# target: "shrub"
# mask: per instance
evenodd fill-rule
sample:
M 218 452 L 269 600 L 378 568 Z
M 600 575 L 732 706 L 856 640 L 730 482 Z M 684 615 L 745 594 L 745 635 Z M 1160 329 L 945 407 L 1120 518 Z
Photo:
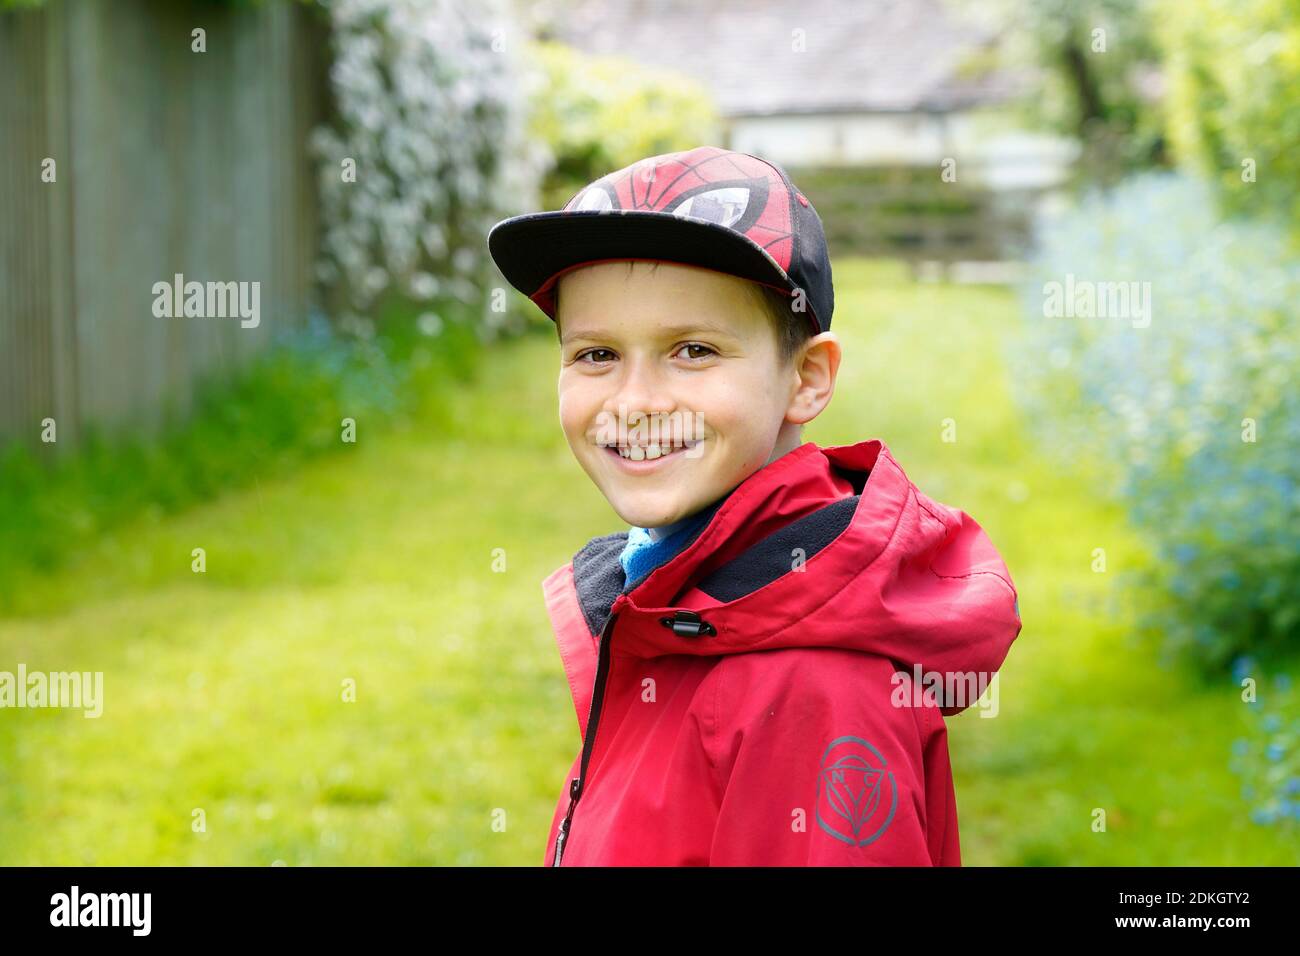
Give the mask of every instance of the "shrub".
M 531 206 L 543 151 L 525 138 L 524 95 L 514 49 L 507 44 L 507 16 L 499 1 L 334 0 L 329 4 L 334 59 L 330 74 L 337 111 L 333 123 L 314 132 L 311 149 L 319 164 L 323 253 L 317 274 L 333 292 L 332 303 L 347 324 L 383 300 L 401 297 L 416 303 L 448 298 L 479 308 L 488 333 L 518 317 L 485 308 L 485 291 L 492 283 L 485 235 L 497 220 Z
M 1168 651 L 1188 654 L 1207 668 L 1220 668 L 1240 652 L 1282 649 L 1300 626 L 1300 521 L 1296 512 L 1300 473 L 1300 395 L 1293 385 L 1300 375 L 1300 263 L 1277 224 L 1225 221 L 1218 215 L 1209 183 L 1166 174 L 1147 174 L 1106 195 L 1094 194 L 1044 228 L 1031 284 L 1024 289 L 1026 330 L 1010 357 L 1019 394 L 1041 439 L 1066 462 L 1095 464 L 1155 545 L 1155 561 L 1142 579 L 1143 624 L 1164 634 Z M 1151 324 L 1127 318 L 1044 318 L 1047 282 L 1063 283 L 1070 274 L 1076 281 L 1150 282 Z
M 588 55 L 557 42 L 546 41 L 529 44 L 529 58 L 539 72 L 530 97 L 530 139 L 544 144 L 551 156 L 542 199 L 545 209 L 558 209 L 582 187 L 597 178 L 646 157 L 714 143 L 720 134 L 719 120 L 707 89 L 689 78 L 647 68 L 620 57 Z
M 1180 161 L 1214 180 L 1228 200 L 1237 210 L 1259 212 L 1286 211 L 1294 230 L 1300 222 L 1300 7 L 1292 0 L 1158 0 L 1157 36 L 1166 53 L 1168 135 Z M 1243 177 L 1243 160 L 1254 160 L 1254 181 Z

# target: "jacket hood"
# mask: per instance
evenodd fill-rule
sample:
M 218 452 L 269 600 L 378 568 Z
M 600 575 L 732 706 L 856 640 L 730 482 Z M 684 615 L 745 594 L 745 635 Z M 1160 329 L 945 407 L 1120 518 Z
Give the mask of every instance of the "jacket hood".
M 618 652 L 647 658 L 668 654 L 720 655 L 798 647 L 851 649 L 886 657 L 910 673 L 979 675 L 981 681 L 991 680 L 1021 629 L 1016 591 L 1004 562 L 981 527 L 963 511 L 932 501 L 913 485 L 880 439 L 823 448 L 808 442 L 764 466 L 730 491 L 683 550 L 629 589 L 619 560 L 628 532 L 595 537 L 543 584 L 547 603 L 576 702 L 591 669 L 593 644 L 611 613 L 619 614 Z M 706 622 L 705 634 L 673 625 L 682 619 Z M 958 713 L 973 701 L 942 707 L 944 714 Z

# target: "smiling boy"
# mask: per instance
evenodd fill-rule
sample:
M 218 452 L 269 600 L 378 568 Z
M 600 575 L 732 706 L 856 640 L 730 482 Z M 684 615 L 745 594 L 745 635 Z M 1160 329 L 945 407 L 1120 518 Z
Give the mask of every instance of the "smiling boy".
M 975 702 L 913 693 L 913 676 L 993 676 L 1021 628 L 1016 594 L 1006 567 L 982 529 L 966 513 L 931 500 L 912 485 L 880 439 L 824 448 L 802 440 L 802 428 L 830 402 L 842 353 L 829 328 L 834 304 L 829 257 L 818 213 L 778 166 L 755 156 L 708 146 L 642 160 L 581 189 L 560 211 L 514 217 L 494 226 L 487 243 L 503 274 L 555 321 L 560 342 L 559 415 L 571 452 L 629 530 L 595 537 L 543 582 L 544 595 L 574 701 L 582 743 L 553 816 L 545 862 L 556 865 L 960 865 L 956 809 L 944 719 Z

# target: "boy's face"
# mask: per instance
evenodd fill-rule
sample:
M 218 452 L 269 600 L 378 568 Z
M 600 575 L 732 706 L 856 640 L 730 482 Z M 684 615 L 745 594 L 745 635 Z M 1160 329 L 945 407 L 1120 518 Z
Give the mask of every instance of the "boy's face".
M 798 426 L 817 413 L 805 414 L 807 401 L 794 402 L 802 384 L 796 361 L 783 368 L 773 323 L 743 279 L 699 268 L 663 262 L 617 261 L 582 267 L 561 277 L 557 322 L 561 334 L 560 417 L 567 441 L 580 464 L 623 520 L 634 526 L 656 527 L 678 520 L 717 500 L 762 466 L 799 444 Z M 627 459 L 605 441 L 646 447 L 653 441 L 649 423 L 656 422 L 661 445 Z M 682 439 L 699 439 L 697 447 L 683 447 Z M 636 412 L 647 417 L 638 434 Z M 655 450 L 669 452 L 654 459 Z

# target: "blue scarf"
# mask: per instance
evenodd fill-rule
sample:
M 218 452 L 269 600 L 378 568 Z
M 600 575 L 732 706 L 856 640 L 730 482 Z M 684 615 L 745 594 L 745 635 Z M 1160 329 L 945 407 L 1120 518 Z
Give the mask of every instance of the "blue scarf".
M 673 523 L 652 529 L 633 527 L 629 529 L 627 542 L 619 557 L 625 573 L 625 590 L 629 590 L 658 567 L 666 563 L 683 549 L 708 522 L 725 500 L 725 496 L 713 504 Z

